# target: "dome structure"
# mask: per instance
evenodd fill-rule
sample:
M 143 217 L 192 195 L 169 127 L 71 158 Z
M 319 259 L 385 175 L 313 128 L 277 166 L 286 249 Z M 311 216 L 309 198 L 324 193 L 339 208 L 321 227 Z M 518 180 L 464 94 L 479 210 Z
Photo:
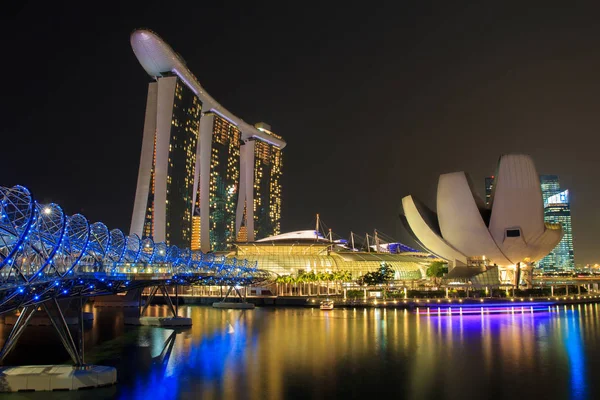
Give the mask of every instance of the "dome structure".
M 545 223 L 542 196 L 539 177 L 532 159 L 526 155 L 502 155 L 499 161 L 489 208 L 484 203 L 474 190 L 468 175 L 464 171 L 440 175 L 437 192 L 437 214 L 426 207 L 422 202 L 410 195 L 402 199 L 405 223 L 417 241 L 429 251 L 448 261 L 450 266 L 449 277 L 475 275 L 497 267 L 500 281 L 504 283 L 519 284 L 521 271 L 531 271 L 533 263 L 547 255 L 561 240 L 563 232 L 559 225 Z M 527 274 L 524 278 L 527 284 Z

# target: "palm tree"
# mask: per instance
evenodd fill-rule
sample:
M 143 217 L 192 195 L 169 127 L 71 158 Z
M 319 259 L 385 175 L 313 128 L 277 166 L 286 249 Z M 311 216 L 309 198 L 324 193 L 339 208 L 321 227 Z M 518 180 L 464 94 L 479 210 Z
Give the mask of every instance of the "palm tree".
M 340 281 L 345 283 L 353 281 L 352 280 L 352 274 L 350 271 L 346 270 L 343 270 L 339 272 L 339 279 Z M 340 289 L 341 287 L 341 282 L 340 284 Z
M 303 287 L 305 280 L 304 274 L 298 274 L 296 277 L 296 282 L 298 290 L 298 295 L 301 296 L 303 295 Z M 299 286 L 297 285 L 300 284 Z
M 314 283 L 316 280 L 316 276 L 314 272 L 312 271 L 306 274 L 307 283 L 308 281 L 309 283 L 309 295 L 313 295 L 312 294 L 314 287 Z
M 326 274 L 325 272 L 321 272 L 316 274 L 317 278 L 318 285 L 317 290 L 317 295 L 320 296 L 321 292 L 321 283 L 326 280 Z
M 327 291 L 327 295 L 331 294 L 330 293 L 329 286 L 330 288 L 330 282 L 335 280 L 335 275 L 332 273 L 326 273 Z
M 341 288 L 341 271 L 335 271 L 333 272 L 334 290 L 336 295 L 339 293 L 338 288 L 339 285 Z
M 308 281 L 310 282 L 309 289 L 310 291 L 310 288 L 314 288 L 314 283 L 318 281 L 318 277 L 316 273 L 313 271 L 311 271 L 311 272 L 307 274 Z
M 280 284 L 283 283 L 283 276 L 278 275 L 275 279 L 274 281 L 276 285 L 276 292 L 279 297 L 281 295 L 280 290 Z
M 289 290 L 289 294 L 290 296 L 293 295 L 293 290 L 296 283 L 297 282 L 295 277 L 291 275 L 288 275 Z
M 448 270 L 447 264 L 439 261 L 433 261 L 428 267 L 426 271 L 426 275 L 433 281 L 434 285 L 438 286 L 441 279 Z
M 341 273 L 342 277 L 342 281 L 345 282 L 351 282 L 353 279 L 352 273 L 351 272 L 347 270 L 343 270 Z
M 285 290 L 284 290 L 287 296 L 288 295 L 289 297 L 290 287 L 290 277 L 289 275 L 285 275 L 281 278 L 283 278 L 283 282 L 285 285 Z
M 312 295 L 311 294 L 310 287 L 311 278 L 310 277 L 310 273 L 303 272 L 301 275 L 304 286 L 305 292 L 307 292 L 308 296 Z M 306 286 L 308 283 L 308 291 L 306 291 Z

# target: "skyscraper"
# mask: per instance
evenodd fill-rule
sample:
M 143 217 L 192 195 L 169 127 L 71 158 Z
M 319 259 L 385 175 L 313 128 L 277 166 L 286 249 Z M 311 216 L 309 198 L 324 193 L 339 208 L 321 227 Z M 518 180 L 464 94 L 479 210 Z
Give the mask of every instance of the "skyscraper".
M 570 207 L 569 191 L 566 190 L 548 197 L 545 201 L 544 216 L 545 223 L 560 223 L 563 229 L 564 235 L 562 239 L 549 255 L 540 260 L 538 266 L 543 269 L 556 268 L 568 270 L 573 270 L 575 266 L 574 261 L 574 255 L 572 229 Z
M 549 197 L 554 195 L 560 192 L 560 188 L 559 179 L 557 175 L 540 175 L 540 180 L 542 192 L 543 201 L 546 202 Z
M 207 251 L 223 250 L 238 238 L 241 227 L 245 227 L 247 240 L 254 240 L 255 234 L 268 236 L 279 232 L 281 200 L 281 151 L 286 144 L 281 137 L 271 132 L 267 124 L 252 126 L 232 114 L 213 99 L 202 87 L 180 57 L 156 33 L 142 29 L 132 32 L 131 41 L 134 52 L 144 69 L 156 81 L 149 84 L 140 166 L 131 229 L 131 233 L 151 237 L 158 242 Z
M 259 239 L 280 233 L 281 205 L 281 190 L 282 158 L 281 149 L 266 142 L 256 141 L 255 146 L 254 195 L 254 230 L 255 238 Z M 275 136 L 275 134 L 270 131 L 271 127 L 263 122 L 255 125 L 260 130 Z
M 485 178 L 485 205 L 489 207 L 491 202 L 491 198 L 493 189 L 494 180 L 494 176 L 490 176 Z
M 189 248 L 191 237 L 192 202 L 194 195 L 194 178 L 201 107 L 198 97 L 176 76 L 167 75 L 149 84 L 143 140 L 132 229 L 133 232 L 145 237 L 154 237 L 173 245 Z
M 208 118 L 212 126 L 212 147 L 210 157 L 209 200 L 210 220 L 208 221 L 209 227 L 210 249 L 215 250 L 225 250 L 228 244 L 233 243 L 236 237 L 236 214 L 239 195 L 240 171 L 241 171 L 240 158 L 241 132 L 235 125 L 215 114 L 203 116 Z M 199 197 L 202 201 L 202 189 L 199 189 Z

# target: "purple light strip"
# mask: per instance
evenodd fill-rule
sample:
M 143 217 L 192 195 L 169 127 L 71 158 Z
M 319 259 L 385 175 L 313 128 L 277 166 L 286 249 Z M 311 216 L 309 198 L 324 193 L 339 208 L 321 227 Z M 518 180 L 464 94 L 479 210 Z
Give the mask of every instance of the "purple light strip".
M 535 306 L 531 305 L 526 305 L 506 307 L 491 307 L 479 306 L 478 308 L 474 307 L 464 307 L 460 306 L 456 307 L 427 307 L 427 309 L 421 309 L 417 307 L 416 311 L 417 315 L 437 316 L 447 315 L 492 314 L 508 313 L 512 314 L 516 313 L 551 312 L 554 307 L 550 303 L 546 306 L 539 305 Z

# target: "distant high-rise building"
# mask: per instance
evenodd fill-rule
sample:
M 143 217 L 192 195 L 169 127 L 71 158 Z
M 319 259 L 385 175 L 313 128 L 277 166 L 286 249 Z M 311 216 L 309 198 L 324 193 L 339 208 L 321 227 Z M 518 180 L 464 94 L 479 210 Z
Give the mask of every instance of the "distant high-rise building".
M 486 206 L 490 207 L 492 193 L 493 189 L 494 177 L 495 176 L 485 177 L 485 202 Z
M 545 269 L 556 268 L 558 269 L 571 270 L 575 268 L 570 206 L 569 191 L 565 190 L 549 197 L 545 200 L 544 207 L 544 220 L 548 223 L 560 223 L 563 229 L 564 235 L 562 239 L 557 246 L 553 249 L 551 253 L 538 262 L 538 267 Z
M 557 175 L 540 175 L 540 180 L 542 192 L 543 201 L 546 202 L 549 197 L 554 195 L 560 192 L 560 186 L 559 179 Z
M 180 57 L 160 37 L 148 30 L 136 30 L 131 37 L 133 50 L 146 72 L 156 80 L 149 84 L 142 149 L 131 232 L 146 237 L 152 237 L 155 241 L 205 251 L 224 250 L 240 236 L 251 242 L 257 237 L 270 236 L 280 232 L 282 150 L 286 144 L 281 137 L 271 132 L 269 126 L 263 123 L 252 126 L 232 114 L 213 99 L 202 87 Z

